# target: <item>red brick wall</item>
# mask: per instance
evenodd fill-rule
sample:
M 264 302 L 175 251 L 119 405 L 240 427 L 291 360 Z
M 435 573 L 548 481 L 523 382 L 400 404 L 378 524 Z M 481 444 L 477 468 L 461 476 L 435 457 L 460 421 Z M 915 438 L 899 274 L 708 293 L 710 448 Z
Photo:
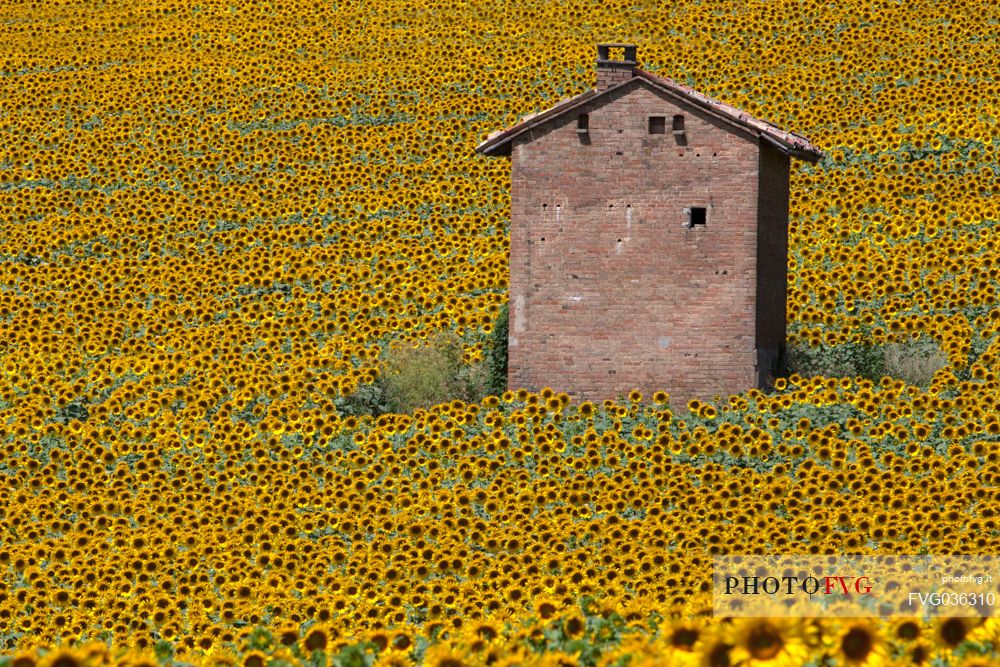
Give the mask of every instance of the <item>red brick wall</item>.
M 694 108 L 636 82 L 607 98 L 579 110 L 589 113 L 589 138 L 580 142 L 575 113 L 552 121 L 515 140 L 512 151 L 509 387 L 565 391 L 575 400 L 604 400 L 638 387 L 648 399 L 656 389 L 670 392 L 674 406 L 690 400 L 744 391 L 757 383 L 755 347 L 759 146 L 752 135 L 697 115 Z M 684 207 L 708 206 L 706 227 L 686 229 Z M 688 146 L 678 147 L 671 132 L 673 114 L 684 114 Z M 666 115 L 666 135 L 649 135 L 647 116 Z
M 598 62 L 596 67 L 597 75 L 596 88 L 599 90 L 604 90 L 618 84 L 631 79 L 634 75 L 634 66 L 621 61 L 617 62 L 611 61 L 609 62 Z
M 786 325 L 787 253 L 789 182 L 789 157 L 765 143 L 761 148 L 759 163 L 759 199 L 761 203 L 758 218 L 757 335 L 758 359 L 758 386 L 765 387 L 770 385 L 777 370 L 777 364 L 785 346 Z

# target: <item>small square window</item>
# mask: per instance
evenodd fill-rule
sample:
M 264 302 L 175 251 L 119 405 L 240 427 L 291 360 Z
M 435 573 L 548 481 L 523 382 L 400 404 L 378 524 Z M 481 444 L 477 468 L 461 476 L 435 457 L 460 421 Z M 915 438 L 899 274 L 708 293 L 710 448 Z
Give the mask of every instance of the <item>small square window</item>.
M 584 113 L 579 115 L 577 121 L 577 132 L 580 134 L 587 134 L 589 131 L 589 114 Z
M 706 226 L 706 208 L 702 207 L 691 207 L 689 210 L 689 227 L 702 226 Z
M 649 124 L 648 130 L 649 134 L 665 134 L 665 116 L 650 116 L 648 120 Z

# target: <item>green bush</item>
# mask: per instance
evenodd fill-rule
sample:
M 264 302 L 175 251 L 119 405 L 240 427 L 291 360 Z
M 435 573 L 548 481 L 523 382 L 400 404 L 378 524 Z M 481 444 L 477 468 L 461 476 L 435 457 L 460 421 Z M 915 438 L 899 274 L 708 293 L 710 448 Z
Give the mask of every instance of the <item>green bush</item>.
M 903 380 L 910 384 L 918 386 L 929 386 L 936 372 L 946 366 L 948 362 L 948 357 L 933 338 L 926 337 L 902 343 L 891 343 L 885 346 L 884 350 L 887 373 L 892 376 Z
M 509 317 L 508 304 L 504 303 L 500 309 L 489 338 L 489 344 L 487 356 L 488 372 L 488 379 L 487 394 L 501 396 L 507 389 L 508 357 L 508 323 Z
M 370 415 L 376 417 L 388 411 L 388 406 L 386 400 L 386 389 L 384 379 L 378 376 L 374 383 L 359 386 L 352 394 L 335 398 L 334 403 L 341 415 L 350 416 Z
M 341 415 L 370 415 L 376 417 L 386 413 L 408 413 L 417 408 L 426 408 L 457 399 L 467 402 L 478 402 L 489 393 L 489 365 L 493 360 L 489 357 L 482 362 L 467 365 L 463 360 L 463 340 L 452 331 L 440 331 L 415 348 L 411 342 L 404 343 L 402 347 L 391 348 L 384 356 L 379 374 L 373 383 L 359 386 L 353 394 L 336 397 L 334 402 Z
M 834 346 L 822 344 L 818 346 L 798 345 L 789 345 L 782 360 L 780 375 L 787 376 L 794 373 L 804 376 L 851 377 L 861 377 L 877 382 L 885 376 L 896 378 L 917 386 L 928 386 L 935 372 L 946 364 L 947 358 L 934 340 L 925 338 L 899 343 L 874 343 L 865 337 L 859 342 L 851 342 Z
M 426 408 L 456 399 L 468 402 L 479 402 L 487 393 L 487 371 L 485 363 L 464 364 L 462 339 L 452 331 L 443 331 L 435 334 L 423 345 L 415 348 L 409 345 L 388 351 L 380 375 L 380 384 L 383 389 L 385 412 L 407 413 L 419 408 Z

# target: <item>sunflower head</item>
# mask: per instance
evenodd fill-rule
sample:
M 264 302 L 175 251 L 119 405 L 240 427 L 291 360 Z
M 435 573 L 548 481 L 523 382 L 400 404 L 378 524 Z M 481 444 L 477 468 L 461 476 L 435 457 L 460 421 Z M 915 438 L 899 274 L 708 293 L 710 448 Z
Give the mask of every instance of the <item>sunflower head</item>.
M 669 636 L 669 644 L 676 649 L 686 650 L 691 651 L 701 632 L 698 628 L 688 624 L 681 624 L 673 628 Z
M 920 638 L 912 643 L 908 648 L 906 652 L 910 664 L 915 665 L 921 665 L 928 664 L 934 652 L 934 646 L 925 638 Z
M 441 643 L 430 647 L 425 655 L 424 663 L 430 667 L 465 667 L 469 664 L 462 653 L 446 643 Z
M 28 650 L 15 654 L 9 663 L 10 667 L 36 667 L 37 663 L 34 650 Z
M 323 627 L 316 626 L 309 630 L 302 639 L 302 647 L 307 656 L 314 651 L 324 651 L 330 639 L 329 635 Z
M 137 665 L 144 667 L 158 667 L 155 658 L 147 657 L 145 653 L 134 648 L 130 648 L 117 658 L 115 664 L 118 665 L 127 665 L 130 667 Z M 234 665 L 239 664 L 235 659 L 229 664 Z
M 886 658 L 886 646 L 883 638 L 876 627 L 870 622 L 866 620 L 860 620 L 847 624 L 843 627 L 836 641 L 835 648 L 840 664 L 853 667 L 872 667 L 883 664 Z
M 564 631 L 567 637 L 574 638 L 578 638 L 582 636 L 586 629 L 586 621 L 584 617 L 578 613 L 573 613 L 566 618 L 564 622 Z
M 382 630 L 378 630 L 369 634 L 368 641 L 374 644 L 380 652 L 385 650 L 388 646 L 389 642 L 389 638 L 386 632 Z
M 936 626 L 936 634 L 940 644 L 952 649 L 956 648 L 964 642 L 973 626 L 972 619 L 954 617 L 937 619 Z
M 379 653 L 378 657 L 374 663 L 374 667 L 413 667 L 415 664 L 406 651 L 390 648 Z
M 747 618 L 736 621 L 730 631 L 730 642 L 733 646 L 731 658 L 735 664 L 766 665 L 770 667 L 790 667 L 801 664 L 808 651 L 802 639 L 801 630 L 798 624 L 798 619 L 776 618 Z
M 709 636 L 703 637 L 699 645 L 697 652 L 700 657 L 699 663 L 700 667 L 729 667 L 734 664 L 731 655 L 734 647 L 725 636 L 722 632 L 716 631 Z
M 223 649 L 213 653 L 210 659 L 206 664 L 212 667 L 232 667 L 238 664 L 239 661 L 235 654 L 229 649 Z
M 241 663 L 242 667 L 265 667 L 269 659 L 268 655 L 258 650 L 253 650 L 244 653 Z
M 298 626 L 293 624 L 287 624 L 279 627 L 276 632 L 275 635 L 281 645 L 286 646 L 292 646 L 298 641 L 299 637 Z
M 44 660 L 40 663 L 40 667 L 81 667 L 84 663 L 81 657 L 74 651 L 63 649 L 59 649 L 47 655 Z
M 499 632 L 495 625 L 488 621 L 481 621 L 472 627 L 472 634 L 478 638 L 488 642 L 494 640 L 499 636 Z
M 903 618 L 893 622 L 890 628 L 889 636 L 895 641 L 907 643 L 914 641 L 920 637 L 922 633 L 922 624 L 918 619 L 912 618 Z
M 990 667 L 996 664 L 994 661 L 986 656 L 967 656 L 962 662 L 958 663 L 958 667 Z

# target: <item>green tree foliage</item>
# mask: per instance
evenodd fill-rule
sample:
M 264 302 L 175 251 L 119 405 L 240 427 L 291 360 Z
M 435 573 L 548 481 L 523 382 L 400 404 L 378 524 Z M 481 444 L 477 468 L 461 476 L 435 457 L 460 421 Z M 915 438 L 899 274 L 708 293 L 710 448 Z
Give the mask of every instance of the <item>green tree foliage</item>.
M 508 355 L 508 338 L 509 316 L 508 304 L 504 303 L 501 307 L 489 339 L 489 348 L 487 359 L 489 369 L 488 380 L 488 395 L 502 395 L 507 389 Z

